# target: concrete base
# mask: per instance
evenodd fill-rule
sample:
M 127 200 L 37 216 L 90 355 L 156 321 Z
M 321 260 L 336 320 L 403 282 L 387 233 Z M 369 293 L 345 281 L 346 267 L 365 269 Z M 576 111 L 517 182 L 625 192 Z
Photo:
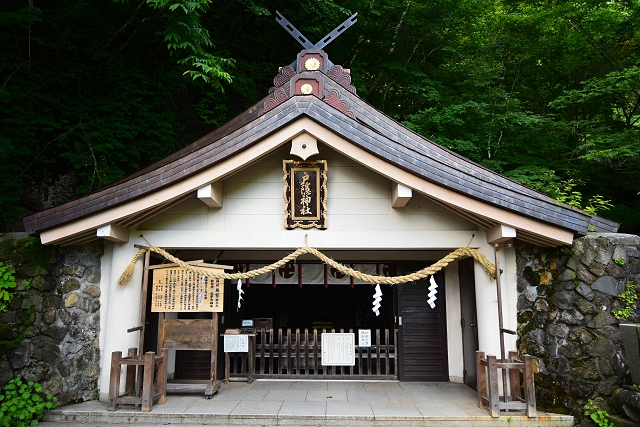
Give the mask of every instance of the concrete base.
M 478 408 L 475 391 L 465 385 L 449 383 L 401 383 L 396 381 L 378 382 L 286 381 L 257 381 L 251 384 L 243 383 L 224 384 L 218 393 L 210 400 L 198 395 L 168 395 L 166 404 L 154 405 L 150 413 L 142 413 L 139 408 L 123 406 L 118 411 L 106 412 L 106 402 L 92 401 L 63 407 L 45 412 L 42 427 L 59 427 L 130 424 L 154 426 L 170 424 L 233 426 L 408 426 L 425 426 L 452 427 L 465 426 L 529 426 L 534 427 L 551 426 L 574 427 L 573 416 L 544 413 L 535 418 L 529 418 L 520 412 L 506 412 L 499 418 L 490 418 L 488 410 Z

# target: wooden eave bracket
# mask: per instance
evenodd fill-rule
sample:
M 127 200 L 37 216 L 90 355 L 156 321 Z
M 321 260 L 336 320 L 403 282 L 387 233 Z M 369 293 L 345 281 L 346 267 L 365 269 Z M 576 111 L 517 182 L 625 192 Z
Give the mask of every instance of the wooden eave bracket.
M 486 230 L 487 243 L 491 244 L 500 243 L 516 238 L 516 229 L 502 224 L 499 224 Z
M 197 192 L 197 197 L 204 203 L 208 206 L 212 208 L 221 208 L 223 203 L 223 190 L 222 181 L 217 181 L 207 185 L 198 189 Z
M 127 243 L 129 240 L 129 229 L 125 227 L 115 224 L 108 224 L 98 228 L 96 232 L 97 237 L 116 242 L 121 243 Z
M 391 200 L 393 208 L 404 208 L 412 196 L 412 189 L 395 182 L 393 182 L 392 185 Z

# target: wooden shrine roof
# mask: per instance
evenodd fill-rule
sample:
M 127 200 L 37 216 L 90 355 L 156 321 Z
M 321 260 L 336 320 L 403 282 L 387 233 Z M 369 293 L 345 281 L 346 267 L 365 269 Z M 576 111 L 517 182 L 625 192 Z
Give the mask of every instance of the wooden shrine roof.
M 185 179 L 243 151 L 287 125 L 305 117 L 371 154 L 421 179 L 495 207 L 573 232 L 576 237 L 586 234 L 590 226 L 601 232 L 617 232 L 618 223 L 599 216 L 591 216 L 517 183 L 448 150 L 407 128 L 369 105 L 357 96 L 349 75 L 342 67 L 335 65 L 330 69 L 298 72 L 290 66 L 283 67 L 274 79 L 274 86 L 267 97 L 221 127 L 168 157 L 100 190 L 64 204 L 29 216 L 24 219 L 26 231 L 33 235 L 128 203 Z M 181 196 L 134 216 L 105 219 L 105 224 L 114 223 L 129 227 L 136 225 L 168 206 L 193 195 L 197 188 L 188 190 Z M 67 244 L 80 243 L 97 238 L 94 227 L 81 235 L 60 241 Z M 485 228 L 497 224 L 478 214 L 455 210 Z M 300 84 L 314 82 L 314 94 L 299 95 Z M 310 55 L 323 55 L 323 51 L 303 51 L 297 57 L 306 52 Z M 526 241 L 527 231 L 522 230 L 522 235 Z

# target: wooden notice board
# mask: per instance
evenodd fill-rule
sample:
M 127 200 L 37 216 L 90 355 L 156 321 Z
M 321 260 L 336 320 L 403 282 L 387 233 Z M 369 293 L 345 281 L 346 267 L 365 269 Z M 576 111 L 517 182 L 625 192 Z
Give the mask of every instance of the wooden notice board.
M 182 267 L 173 266 L 166 268 L 157 268 L 153 275 L 151 312 L 223 312 L 224 278 L 212 278 L 192 272 Z M 197 267 L 203 270 L 221 273 L 224 269 Z

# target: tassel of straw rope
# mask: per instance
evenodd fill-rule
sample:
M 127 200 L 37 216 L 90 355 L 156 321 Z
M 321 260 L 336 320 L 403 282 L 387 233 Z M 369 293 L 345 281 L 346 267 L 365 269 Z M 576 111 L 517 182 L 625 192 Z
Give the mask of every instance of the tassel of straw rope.
M 117 282 L 117 287 L 123 288 L 129 285 L 131 281 L 134 272 L 135 264 L 139 257 L 146 252 L 145 248 L 138 251 L 138 252 L 124 271 L 120 277 Z
M 424 279 L 436 273 L 458 258 L 469 255 L 478 261 L 492 278 L 496 278 L 496 268 L 483 254 L 474 249 L 466 247 L 457 249 L 432 265 L 413 273 L 407 275 L 391 277 L 372 275 L 359 272 L 341 264 L 323 254 L 316 249 L 308 247 L 300 248 L 278 261 L 262 268 L 241 273 L 212 272 L 190 265 L 166 252 L 162 249 L 154 246 L 149 246 L 150 250 L 154 251 L 170 261 L 194 273 L 211 278 L 221 278 L 234 280 L 250 278 L 270 272 L 283 266 L 301 255 L 309 253 L 315 256 L 325 263 L 345 274 L 366 282 L 377 284 L 387 284 L 391 285 Z M 133 270 L 133 265 L 143 251 L 141 249 L 118 282 L 117 284 L 126 283 L 124 277 L 128 269 L 130 275 Z

